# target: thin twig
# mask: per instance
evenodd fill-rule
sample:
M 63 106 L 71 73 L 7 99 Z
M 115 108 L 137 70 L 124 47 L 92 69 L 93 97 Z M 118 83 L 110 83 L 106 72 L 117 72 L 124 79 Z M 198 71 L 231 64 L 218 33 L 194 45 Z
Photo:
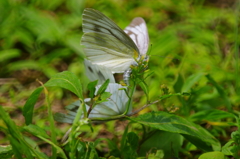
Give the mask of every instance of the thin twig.
M 145 105 L 137 110 L 126 116 L 131 116 L 136 114 L 147 107 L 159 102 L 161 100 L 157 100 L 155 101 Z

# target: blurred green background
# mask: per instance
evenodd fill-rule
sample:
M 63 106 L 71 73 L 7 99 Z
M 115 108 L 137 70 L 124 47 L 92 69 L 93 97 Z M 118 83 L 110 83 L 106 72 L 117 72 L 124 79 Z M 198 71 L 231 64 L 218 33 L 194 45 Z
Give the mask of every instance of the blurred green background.
M 18 1 L 14 0 L 0 0 L 0 7 L 0 96 L 0 104 L 4 106 L 8 109 L 12 116 L 21 119 L 16 121 L 19 125 L 23 124 L 23 118 L 19 115 L 26 100 L 33 90 L 40 85 L 35 79 L 45 82 L 53 75 L 64 70 L 68 70 L 76 74 L 80 79 L 85 89 L 88 81 L 84 73 L 83 61 L 84 55 L 80 41 L 82 34 L 82 13 L 84 8 L 92 8 L 98 10 L 103 13 L 118 24 L 123 29 L 129 24 L 134 17 L 143 17 L 147 24 L 151 44 L 150 51 L 149 69 L 155 73 L 146 80 L 150 91 L 150 99 L 153 100 L 163 94 L 161 87 L 163 84 L 168 87 L 170 92 L 191 92 L 193 96 L 184 98 L 176 97 L 152 106 L 144 111 L 155 110 L 163 110 L 172 111 L 187 117 L 194 113 L 204 110 L 219 109 L 228 111 L 230 106 L 239 111 L 240 97 L 239 84 L 238 45 L 240 37 L 238 32 L 239 24 L 239 5 L 236 5 L 237 0 L 214 0 L 210 1 L 198 0 L 134 0 L 130 1 L 126 0 L 50 0 L 22 0 Z M 69 104 L 75 100 L 73 95 L 59 90 L 53 90 L 54 94 L 51 96 L 57 101 L 53 105 L 54 112 L 61 111 L 64 105 Z M 146 103 L 143 91 L 138 90 L 135 95 L 135 101 L 134 108 L 142 106 Z M 219 94 L 218 89 L 213 86 L 205 76 L 209 74 L 225 92 L 225 96 Z M 36 107 L 36 113 L 41 112 L 45 109 L 42 98 Z M 40 123 L 44 115 L 36 115 L 35 121 Z

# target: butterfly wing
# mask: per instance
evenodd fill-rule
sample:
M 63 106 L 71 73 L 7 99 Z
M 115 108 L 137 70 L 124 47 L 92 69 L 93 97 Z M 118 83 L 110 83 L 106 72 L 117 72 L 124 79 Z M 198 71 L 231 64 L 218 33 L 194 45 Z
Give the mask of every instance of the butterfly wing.
M 124 90 L 120 90 L 118 89 L 125 88 L 119 84 L 114 83 L 110 83 L 106 90 L 106 92 L 110 92 L 112 94 L 108 100 L 108 101 L 101 103 L 95 106 L 91 113 L 90 112 L 89 118 L 104 117 L 106 118 L 107 117 L 119 115 L 124 113 L 126 109 L 127 104 L 129 99 Z M 132 108 L 130 106 L 128 113 L 131 112 Z M 99 90 L 97 89 L 101 86 L 97 86 L 97 88 L 96 92 Z
M 124 90 L 120 90 L 118 89 L 125 88 L 119 84 L 113 83 L 109 83 L 108 88 L 107 86 L 106 92 L 110 92 L 112 94 L 108 100 L 108 101 L 98 104 L 95 106 L 89 115 L 89 118 L 106 118 L 122 114 L 125 112 L 127 104 L 129 99 Z M 76 115 L 76 113 L 80 105 L 81 104 L 79 100 L 65 107 L 68 111 L 68 114 L 57 113 L 54 115 L 54 119 L 57 121 L 67 123 L 71 123 L 73 122 Z M 88 98 L 84 100 L 87 104 L 90 100 L 90 98 Z M 130 107 L 128 112 L 129 114 L 132 110 L 132 107 Z M 98 85 L 96 91 L 97 92 L 100 87 L 100 85 Z M 86 103 L 87 111 L 89 108 L 89 107 Z
M 93 64 L 102 65 L 103 65 L 108 68 L 114 73 L 120 73 L 125 71 L 134 61 L 133 57 L 134 55 L 135 50 L 131 48 L 126 47 L 123 43 L 114 37 L 110 35 L 98 33 L 85 33 L 82 38 L 81 44 L 85 45 L 85 53 L 87 57 Z
M 149 37 L 147 27 L 145 22 L 143 18 L 139 17 L 135 18 L 134 18 L 130 24 L 130 25 L 125 28 L 124 31 L 134 42 L 138 48 L 141 55 L 143 55 L 147 53 L 149 44 Z
M 98 80 L 98 84 L 103 84 L 108 78 L 110 81 L 110 83 L 115 83 L 115 80 L 111 71 L 111 70 L 106 67 L 102 65 L 95 65 L 93 64 L 89 61 L 85 59 L 84 61 L 85 69 L 86 74 L 90 81 L 93 81 Z
M 119 72 L 117 73 L 124 72 L 134 61 L 134 57 L 139 57 L 139 52 L 138 48 L 129 36 L 111 20 L 99 11 L 89 8 L 84 10 L 83 17 L 83 30 L 84 34 L 80 43 L 85 46 L 85 52 L 88 59 L 94 64 L 103 65 L 111 69 L 112 72 Z

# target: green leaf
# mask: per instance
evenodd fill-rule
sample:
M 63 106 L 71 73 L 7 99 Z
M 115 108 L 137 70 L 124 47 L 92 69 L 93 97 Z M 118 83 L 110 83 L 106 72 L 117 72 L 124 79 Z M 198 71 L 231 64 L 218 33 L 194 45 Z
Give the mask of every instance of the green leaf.
M 177 80 L 174 85 L 173 87 L 176 93 L 177 92 L 181 92 L 181 89 L 184 83 L 184 80 L 181 74 L 178 74 L 178 76 Z
M 14 154 L 12 148 L 12 146 L 10 145 L 0 145 L 0 158 L 11 158 Z
M 138 141 L 139 143 L 139 139 L 137 135 L 133 132 L 129 132 L 127 135 L 127 141 L 131 147 L 133 151 L 134 149 L 136 151 L 139 145 Z
M 166 99 L 172 96 L 179 96 L 186 95 L 186 93 L 173 93 L 175 94 L 170 94 L 164 95 L 159 97 L 160 100 Z M 187 95 L 189 95 L 188 93 Z
M 96 85 L 97 87 L 98 80 L 95 81 L 91 82 L 90 82 L 87 87 L 90 92 L 89 93 L 89 97 L 92 98 L 94 97 L 94 94 L 96 90 Z
M 79 98 L 83 99 L 82 91 L 82 87 L 80 81 L 77 77 L 77 76 L 72 73 L 68 71 L 64 71 L 55 75 L 46 83 L 45 84 L 46 87 L 51 87 L 55 86 L 59 87 L 64 88 L 72 92 L 78 96 Z
M 225 92 L 225 90 L 212 78 L 209 74 L 207 75 L 206 76 L 210 83 L 211 82 L 217 90 L 220 95 L 223 99 L 226 106 L 228 110 L 228 111 L 232 112 L 231 102 L 230 101 L 228 97 Z
M 26 69 L 30 69 L 41 70 L 41 65 L 38 61 L 30 60 L 25 60 L 21 61 L 17 61 L 13 63 L 12 63 L 9 65 L 7 65 L 8 70 L 11 71 Z
M 139 81 L 139 85 L 144 92 L 147 97 L 147 99 L 149 99 L 148 94 L 149 94 L 149 90 L 147 85 L 144 81 L 141 81 L 140 83 Z
M 107 99 L 112 95 L 110 92 L 105 92 L 101 94 L 100 101 L 97 101 L 97 103 L 100 103 L 108 101 Z
M 189 92 L 190 90 L 197 81 L 199 81 L 199 79 L 205 74 L 201 73 L 198 73 L 194 74 L 189 77 L 188 77 L 183 86 L 181 91 L 184 92 Z
M 0 51 L 0 62 L 4 62 L 12 58 L 15 58 L 20 56 L 21 54 L 20 55 L 20 50 L 16 49 L 10 49 L 6 50 Z
M 225 159 L 224 154 L 221 152 L 216 151 L 214 152 L 208 152 L 203 154 L 198 158 L 201 159 Z
M 40 136 L 45 138 L 50 139 L 50 138 L 45 131 L 45 130 L 37 126 L 38 125 L 29 124 L 29 125 L 24 127 L 23 129 L 28 132 L 38 137 Z
M 233 156 L 236 148 L 235 142 L 232 140 L 228 141 L 222 148 L 222 152 L 226 155 L 230 155 Z
M 25 117 L 25 121 L 26 125 L 28 125 L 32 123 L 33 112 L 34 106 L 36 103 L 43 89 L 43 87 L 40 87 L 36 89 L 30 96 L 27 100 L 23 108 L 23 116 Z
M 129 128 L 129 124 L 125 129 L 121 139 L 121 144 L 120 151 L 123 152 L 123 150 L 126 144 L 127 140 L 127 136 Z
M 32 152 L 33 153 L 36 155 L 36 158 L 40 158 L 39 155 L 40 152 L 37 151 L 27 144 L 23 136 L 17 126 L 10 117 L 5 111 L 0 104 L 0 115 L 2 118 L 2 119 L 7 127 L 7 131 L 9 131 L 5 133 L 7 134 L 9 139 L 12 146 L 13 151 L 17 159 L 18 158 L 22 158 L 22 155 L 27 156 L 25 157 L 30 159 L 33 158 Z
M 192 136 L 197 138 L 209 144 L 215 149 L 220 149 L 220 145 L 218 141 L 209 133 L 206 130 L 199 126 L 181 117 L 171 114 L 164 112 L 159 112 L 161 111 L 157 112 L 152 112 L 141 115 L 137 117 L 133 117 L 129 118 L 131 120 L 136 122 L 153 128 L 170 132 L 184 134 Z
M 186 140 L 187 140 L 200 149 L 204 150 L 205 151 L 211 151 L 214 149 L 212 147 L 205 142 L 200 139 L 201 138 L 195 137 L 190 135 L 182 134 Z
M 220 120 L 226 118 L 235 118 L 235 116 L 231 113 L 225 111 L 214 109 L 210 110 L 204 110 L 196 113 L 191 116 L 190 119 L 193 121 L 203 121 L 201 120 L 208 121 L 215 121 Z
M 108 85 L 110 81 L 108 78 L 101 86 L 98 90 L 96 95 L 99 95 L 103 93 L 104 91 L 105 93 L 105 89 L 106 90 Z
M 164 154 L 163 150 L 157 150 L 156 153 L 152 153 L 148 154 L 148 159 L 164 159 Z
M 13 151 L 17 159 L 23 159 L 22 154 L 22 150 L 26 148 L 22 148 L 25 147 L 19 143 L 16 139 L 12 138 L 11 138 L 9 139 L 12 146 Z M 25 155 L 27 156 L 31 159 L 32 159 L 34 158 L 30 155 Z
M 153 150 L 163 150 L 165 159 L 166 158 L 170 158 L 177 157 L 178 155 L 178 153 L 181 148 L 183 142 L 183 138 L 180 134 L 174 133 L 159 130 L 156 130 L 149 132 L 148 136 L 145 137 L 147 138 L 142 140 L 144 141 L 143 143 L 140 147 L 139 155 L 143 156 L 147 156 L 145 155 Z

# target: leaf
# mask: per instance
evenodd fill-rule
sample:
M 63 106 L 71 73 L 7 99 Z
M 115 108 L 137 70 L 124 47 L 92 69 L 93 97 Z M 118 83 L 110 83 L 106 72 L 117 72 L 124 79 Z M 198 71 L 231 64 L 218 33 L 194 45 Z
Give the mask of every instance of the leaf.
M 26 125 L 28 125 L 32 123 L 33 112 L 34 106 L 36 103 L 43 89 L 43 87 L 40 87 L 36 89 L 30 96 L 27 100 L 23 108 L 23 116 L 25 117 L 25 121 Z
M 226 106 L 229 112 L 232 112 L 231 102 L 230 102 L 228 97 L 225 92 L 225 90 L 209 75 L 210 74 L 206 75 L 206 76 L 210 83 L 211 82 L 217 90 L 220 95 L 223 99 Z
M 0 62 L 4 62 L 12 58 L 15 58 L 20 56 L 21 54 L 20 55 L 20 50 L 16 49 L 10 49 L 6 50 L 0 51 Z
M 133 132 L 129 132 L 127 135 L 127 140 L 132 149 L 132 150 L 136 151 L 139 145 L 138 141 L 139 143 L 139 139 L 137 135 Z
M 200 149 L 204 150 L 205 151 L 212 151 L 213 148 L 205 142 L 201 140 L 201 139 L 190 135 L 182 134 L 186 140 L 187 140 Z
M 77 77 L 77 76 L 72 73 L 68 71 L 64 71 L 55 75 L 46 83 L 45 84 L 46 87 L 51 87 L 55 86 L 59 87 L 64 88 L 72 92 L 78 96 L 79 98 L 83 99 L 82 91 L 82 87 L 80 81 Z
M 14 154 L 12 148 L 12 146 L 10 145 L 0 145 L 0 158 L 11 158 Z
M 208 152 L 203 154 L 198 158 L 201 159 L 225 159 L 224 154 L 221 152 L 216 151 L 214 152 Z
M 149 99 L 148 94 L 149 94 L 149 90 L 147 85 L 144 81 L 141 81 L 140 83 L 139 81 L 139 85 L 144 92 L 147 97 L 147 99 Z
M 199 81 L 199 79 L 205 74 L 201 73 L 196 73 L 198 74 L 194 74 L 189 77 L 188 77 L 183 86 L 181 91 L 184 92 L 189 92 L 190 90 L 197 81 Z
M 133 132 L 129 132 L 129 134 L 128 132 L 126 137 L 128 138 L 124 138 L 127 140 L 123 142 L 122 141 L 123 145 L 121 145 L 121 154 L 122 158 L 130 159 L 138 157 L 137 156 L 137 155 L 136 151 L 138 147 L 139 143 L 138 144 L 139 139 L 137 135 Z
M 184 83 L 184 80 L 181 74 L 178 74 L 178 76 L 177 80 L 174 85 L 173 87 L 176 93 L 177 92 L 181 92 L 181 89 Z
M 21 61 L 17 61 L 13 63 L 10 64 L 12 65 L 7 65 L 8 70 L 11 71 L 26 69 L 30 69 L 41 70 L 41 64 L 39 62 L 32 60 L 25 60 Z
M 170 94 L 164 95 L 159 97 L 160 100 L 166 99 L 172 96 L 178 96 L 187 95 L 188 96 L 190 94 L 186 93 L 173 93 L 175 94 Z
M 164 112 L 159 112 L 161 111 L 157 112 L 152 112 L 141 115 L 137 117 L 133 117 L 129 118 L 131 120 L 136 122 L 153 128 L 170 132 L 184 134 L 188 135 L 193 136 L 209 144 L 215 149 L 220 149 L 220 145 L 218 141 L 209 133 L 204 129 L 202 127 L 198 126 L 191 122 L 181 117 L 171 114 Z
M 96 90 L 96 85 L 97 87 L 98 80 L 95 81 L 91 82 L 90 82 L 87 87 L 90 92 L 89 93 L 89 97 L 92 98 L 94 97 L 94 94 Z
M 173 158 L 174 156 L 177 157 L 178 153 L 181 148 L 183 142 L 183 138 L 180 134 L 168 132 L 167 131 L 155 130 L 148 133 L 148 136 L 145 137 L 147 138 L 142 140 L 144 141 L 143 143 L 140 147 L 139 155 L 144 156 L 146 156 L 146 154 L 151 152 L 151 150 L 163 150 L 165 159 L 166 158 Z
M 16 139 L 12 138 L 9 139 L 12 146 L 13 151 L 15 155 L 13 156 L 16 156 L 17 159 L 24 159 L 22 156 L 22 146 L 24 146 L 20 144 Z M 31 159 L 33 159 L 33 157 L 31 156 L 27 156 Z
M 222 152 L 226 155 L 230 155 L 233 156 L 236 148 L 235 142 L 233 140 L 229 140 L 222 148 Z
M 148 159 L 164 159 L 164 154 L 163 150 L 157 150 L 156 153 L 152 153 L 148 154 Z
M 100 95 L 100 94 L 104 93 L 107 88 L 110 81 L 108 78 L 101 86 L 98 90 L 96 95 Z
M 190 119 L 193 121 L 203 121 L 201 120 L 208 121 L 215 121 L 220 120 L 226 118 L 235 118 L 235 116 L 231 113 L 225 111 L 214 109 L 210 110 L 204 110 L 196 113 L 192 115 L 191 115 Z
M 108 101 L 108 98 L 110 98 L 112 94 L 109 92 L 105 92 L 101 94 L 100 101 L 97 101 L 97 103 L 100 103 Z
M 23 127 L 24 130 L 38 137 L 40 136 L 45 138 L 50 139 L 50 138 L 45 131 L 45 130 L 37 126 L 37 125 L 30 124 L 27 126 Z
M 41 152 L 39 152 L 28 145 L 23 137 L 23 136 L 17 126 L 10 117 L 8 113 L 4 110 L 2 106 L 0 104 L 0 115 L 2 118 L 2 119 L 7 127 L 7 131 L 6 134 L 7 134 L 9 139 L 12 146 L 13 151 L 17 159 L 18 158 L 22 158 L 22 155 L 27 156 L 25 157 L 30 159 L 33 158 L 32 154 L 30 153 L 34 153 L 37 155 L 34 157 L 39 158 L 40 158 L 38 154 Z

